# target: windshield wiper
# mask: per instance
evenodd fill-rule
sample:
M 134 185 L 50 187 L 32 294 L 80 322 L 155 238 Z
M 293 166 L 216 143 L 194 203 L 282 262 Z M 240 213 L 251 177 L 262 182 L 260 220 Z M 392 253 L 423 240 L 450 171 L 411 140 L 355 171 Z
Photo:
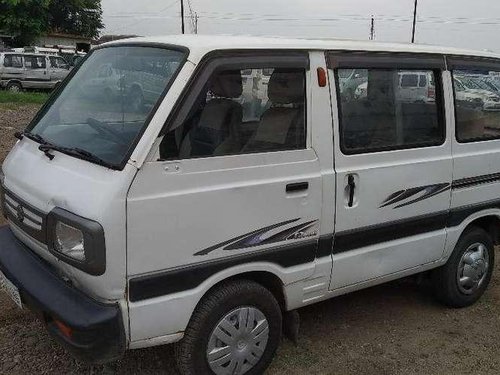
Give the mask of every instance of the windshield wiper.
M 61 152 L 72 156 L 76 156 L 84 160 L 92 162 L 112 169 L 116 169 L 116 167 L 110 163 L 104 160 L 92 153 L 88 151 L 75 147 L 65 147 L 47 143 L 39 146 L 39 150 L 45 153 L 45 154 L 51 161 L 55 156 L 49 152 L 52 150 Z
M 14 135 L 17 139 L 21 140 L 25 137 L 39 143 L 43 145 L 48 144 L 48 143 L 43 137 L 38 134 L 35 134 L 28 131 L 24 131 L 20 132 L 16 132 Z

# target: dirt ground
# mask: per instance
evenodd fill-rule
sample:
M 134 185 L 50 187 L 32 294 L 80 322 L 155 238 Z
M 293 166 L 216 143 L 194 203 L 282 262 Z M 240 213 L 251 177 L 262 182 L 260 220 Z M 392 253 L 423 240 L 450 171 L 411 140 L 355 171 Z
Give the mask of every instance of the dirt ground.
M 491 285 L 481 300 L 473 307 L 456 310 L 446 308 L 435 302 L 427 284 L 418 284 L 411 278 L 365 290 L 311 306 L 300 310 L 301 322 L 300 340 L 297 348 L 285 339 L 268 374 L 300 374 L 405 374 L 500 374 L 500 263 L 499 259 Z M 4 294 L 0 292 L 0 374 L 175 374 L 172 346 L 130 351 L 121 361 L 105 366 L 87 366 L 74 360 L 50 338 L 39 321 L 28 311 L 19 310 Z M 8 113 L 0 106 L 0 148 L 3 150 L 13 144 L 12 128 L 21 128 L 35 112 L 36 107 L 28 106 Z

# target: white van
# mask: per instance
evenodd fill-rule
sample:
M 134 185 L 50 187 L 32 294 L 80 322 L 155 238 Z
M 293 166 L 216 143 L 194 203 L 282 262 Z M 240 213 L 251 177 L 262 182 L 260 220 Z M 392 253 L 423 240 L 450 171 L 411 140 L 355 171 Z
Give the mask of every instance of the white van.
M 438 298 L 448 306 L 463 307 L 476 303 L 489 284 L 494 266 L 494 245 L 500 242 L 500 112 L 484 111 L 455 98 L 453 76 L 500 73 L 500 56 L 489 53 L 410 45 L 233 37 L 174 36 L 117 41 L 95 48 L 63 84 L 24 131 L 2 166 L 3 210 L 9 225 L 0 229 L 0 277 L 4 287 L 18 305 L 37 311 L 51 333 L 72 353 L 91 362 L 106 362 L 120 357 L 126 350 L 176 342 L 178 366 L 183 374 L 257 374 L 263 372 L 275 354 L 283 329 L 293 337 L 298 330 L 296 309 L 346 293 L 428 270 Z M 400 97 L 397 87 L 402 73 L 421 72 L 435 83 L 435 101 L 414 101 Z M 120 76 L 112 102 L 86 93 L 81 88 L 105 65 Z M 338 78 L 355 69 L 367 78 L 367 97 L 343 100 Z M 162 91 L 150 90 L 149 105 L 137 106 L 129 75 L 148 86 L 153 74 Z M 270 75 L 267 85 L 255 85 L 253 96 L 243 92 L 242 76 L 265 69 Z M 243 107 L 252 100 L 258 119 L 243 116 Z
M 59 84 L 68 75 L 70 67 L 62 57 L 52 55 L 28 53 L 5 52 L 7 53 L 0 53 L 0 87 L 13 92 L 18 92 L 27 89 L 50 90 Z

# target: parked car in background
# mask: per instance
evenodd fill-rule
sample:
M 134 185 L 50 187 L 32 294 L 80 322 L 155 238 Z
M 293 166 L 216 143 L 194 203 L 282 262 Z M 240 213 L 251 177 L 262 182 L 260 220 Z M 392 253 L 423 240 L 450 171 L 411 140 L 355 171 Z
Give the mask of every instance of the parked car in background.
M 473 77 L 455 74 L 454 79 L 454 84 L 456 92 L 456 99 L 463 102 L 467 106 L 492 111 L 500 110 L 500 97 L 499 95 L 484 88 L 476 82 Z
M 349 101 L 353 99 L 355 92 L 356 88 L 362 83 L 367 81 L 366 70 L 364 69 L 348 69 L 339 73 L 339 85 L 340 91 L 343 95 L 343 100 Z
M 397 96 L 399 102 L 414 103 L 420 103 L 435 102 L 435 87 L 433 75 L 426 72 L 412 71 L 410 72 L 399 72 L 398 77 Z M 354 99 L 367 98 L 368 81 L 367 81 L 360 84 L 356 89 L 354 93 Z
M 13 92 L 18 92 L 27 89 L 51 90 L 65 78 L 69 72 L 70 68 L 66 61 L 60 56 L 40 54 L 24 53 L 9 52 L 5 53 L 0 53 L 0 87 Z

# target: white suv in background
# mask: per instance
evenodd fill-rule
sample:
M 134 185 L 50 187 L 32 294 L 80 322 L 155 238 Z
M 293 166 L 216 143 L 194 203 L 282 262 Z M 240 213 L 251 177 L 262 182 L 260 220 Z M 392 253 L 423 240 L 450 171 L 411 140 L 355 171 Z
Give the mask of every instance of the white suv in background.
M 52 55 L 25 53 L 5 52 L 0 54 L 0 88 L 4 88 L 10 91 L 17 92 L 27 89 L 49 90 L 54 88 L 58 84 L 69 74 L 70 67 L 62 57 Z

